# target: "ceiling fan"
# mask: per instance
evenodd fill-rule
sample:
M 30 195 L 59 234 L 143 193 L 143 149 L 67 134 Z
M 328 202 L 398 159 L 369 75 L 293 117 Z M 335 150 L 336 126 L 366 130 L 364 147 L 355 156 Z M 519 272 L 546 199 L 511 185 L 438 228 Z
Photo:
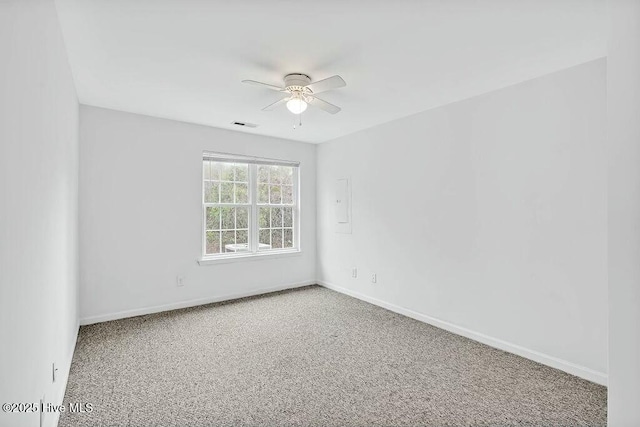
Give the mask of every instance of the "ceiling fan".
M 286 104 L 288 110 L 294 114 L 300 114 L 306 110 L 308 105 L 314 106 L 332 114 L 338 113 L 341 108 L 317 97 L 316 94 L 346 86 L 345 82 L 341 77 L 337 75 L 312 83 L 310 77 L 304 74 L 295 73 L 284 76 L 284 87 L 281 87 L 252 80 L 243 80 L 242 82 L 248 84 L 263 87 L 286 94 L 283 98 L 263 108 L 263 111 L 270 111 L 284 104 Z

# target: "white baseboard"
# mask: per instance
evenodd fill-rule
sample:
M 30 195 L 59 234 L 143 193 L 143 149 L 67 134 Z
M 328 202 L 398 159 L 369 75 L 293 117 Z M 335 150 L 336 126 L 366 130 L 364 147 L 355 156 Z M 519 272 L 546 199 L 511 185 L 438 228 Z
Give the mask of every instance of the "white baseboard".
M 327 288 L 373 304 L 414 319 L 482 343 L 501 350 L 509 352 L 534 361 L 585 379 L 601 385 L 607 385 L 608 375 L 582 366 L 517 345 L 473 331 L 439 319 L 362 294 L 334 284 L 319 280 L 317 283 L 322 286 Z
M 316 281 L 306 281 L 300 283 L 281 285 L 272 287 L 253 290 L 220 296 L 216 296 L 198 299 L 189 300 L 166 304 L 116 312 L 85 317 L 80 320 L 80 325 L 86 325 L 121 319 L 143 315 L 167 311 L 195 306 L 253 296 L 289 289 L 312 285 L 316 284 Z
M 60 373 L 61 387 L 58 389 L 60 394 L 52 399 L 52 403 L 56 405 L 61 405 L 63 404 L 69 377 L 70 370 L 76 346 L 80 324 L 79 320 L 75 327 L 75 337 L 69 350 L 67 359 L 65 365 L 59 368 L 63 368 Z M 51 414 L 51 419 L 43 425 L 49 425 L 55 427 L 57 427 L 59 422 L 60 412 L 56 411 Z

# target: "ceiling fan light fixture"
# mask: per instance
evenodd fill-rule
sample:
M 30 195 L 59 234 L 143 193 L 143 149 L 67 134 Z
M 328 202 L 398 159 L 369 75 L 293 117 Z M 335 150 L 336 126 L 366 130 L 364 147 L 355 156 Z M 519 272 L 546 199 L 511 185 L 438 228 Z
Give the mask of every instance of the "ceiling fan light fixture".
M 307 108 L 307 102 L 300 98 L 295 97 L 286 102 L 287 109 L 292 113 L 295 114 L 300 114 L 304 112 Z
M 346 86 L 345 82 L 340 76 L 336 75 L 312 83 L 308 75 L 297 73 L 287 74 L 284 78 L 284 87 L 277 86 L 252 80 L 242 80 L 243 83 L 261 87 L 280 92 L 283 97 L 263 108 L 262 111 L 271 111 L 285 104 L 288 110 L 294 114 L 299 115 L 305 111 L 309 105 L 331 114 L 335 114 L 341 111 L 340 107 L 332 104 L 317 97 L 317 94 Z

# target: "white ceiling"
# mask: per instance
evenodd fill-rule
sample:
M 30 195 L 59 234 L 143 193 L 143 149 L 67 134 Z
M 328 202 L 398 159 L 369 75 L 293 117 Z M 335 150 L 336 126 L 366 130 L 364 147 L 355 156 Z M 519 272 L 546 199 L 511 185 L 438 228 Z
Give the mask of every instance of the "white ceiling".
M 261 0 L 208 1 L 204 0 L 56 0 L 80 102 L 85 104 L 308 142 L 321 142 L 434 107 L 484 93 L 606 55 L 605 0 L 438 0 L 325 0 L 321 1 Z M 260 109 L 278 99 L 279 93 L 242 84 L 241 79 L 253 79 L 280 86 L 284 74 L 302 71 L 316 81 L 339 73 L 348 86 L 325 94 L 321 97 L 344 108 L 337 116 L 309 108 L 303 116 L 303 127 L 294 130 L 295 117 L 284 108 L 266 113 Z M 234 120 L 259 124 L 253 131 L 231 125 Z

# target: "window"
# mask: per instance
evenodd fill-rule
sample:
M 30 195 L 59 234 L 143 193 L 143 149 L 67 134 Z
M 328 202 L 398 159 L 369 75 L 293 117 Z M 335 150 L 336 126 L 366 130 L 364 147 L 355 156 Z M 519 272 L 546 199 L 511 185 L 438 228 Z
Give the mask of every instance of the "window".
M 297 252 L 299 247 L 298 163 L 283 161 L 210 153 L 204 153 L 203 161 L 203 259 L 225 258 L 284 252 Z

